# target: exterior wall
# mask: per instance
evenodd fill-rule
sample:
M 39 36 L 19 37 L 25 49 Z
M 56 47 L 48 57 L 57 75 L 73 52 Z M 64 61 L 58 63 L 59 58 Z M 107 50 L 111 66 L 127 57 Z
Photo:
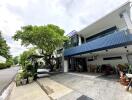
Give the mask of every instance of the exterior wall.
M 128 11 L 126 11 L 122 13 L 124 19 L 126 23 L 128 29 L 131 34 L 132 31 L 132 25 L 130 17 L 127 12 Z
M 87 65 L 91 64 L 96 65 L 94 64 L 99 65 L 106 64 L 110 64 L 114 66 L 118 64 L 121 64 L 128 63 L 127 57 L 126 54 L 118 55 L 114 55 L 116 54 L 112 55 L 107 56 L 109 55 L 107 55 L 97 56 L 97 59 L 93 61 L 87 61 Z M 115 57 L 116 56 L 121 56 L 122 58 L 123 59 L 109 60 L 103 60 L 103 58 L 108 57 Z
M 127 59 L 128 57 L 128 61 L 132 66 L 132 53 L 131 55 L 128 55 Z

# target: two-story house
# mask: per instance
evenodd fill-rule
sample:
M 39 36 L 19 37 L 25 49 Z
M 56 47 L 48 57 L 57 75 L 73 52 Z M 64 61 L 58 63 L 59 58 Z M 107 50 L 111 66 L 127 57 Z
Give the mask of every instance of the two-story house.
M 76 69 L 76 66 L 80 65 L 83 66 L 83 70 L 86 70 L 88 65 L 91 64 L 95 64 L 99 65 L 104 64 L 110 64 L 114 65 L 128 63 L 132 64 L 132 26 L 130 10 L 131 10 L 131 4 L 132 3 L 128 2 L 123 5 L 95 22 L 89 25 L 85 28 L 79 31 L 80 32 L 73 31 L 69 34 L 70 40 L 70 42 L 65 43 L 64 56 L 64 72 L 73 71 L 77 70 Z

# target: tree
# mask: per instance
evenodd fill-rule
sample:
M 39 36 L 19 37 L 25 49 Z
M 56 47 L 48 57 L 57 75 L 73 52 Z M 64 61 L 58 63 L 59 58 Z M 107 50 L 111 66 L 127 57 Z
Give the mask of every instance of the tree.
M 13 65 L 13 59 L 11 55 L 10 57 L 6 59 L 6 63 L 8 67 L 12 67 L 10 66 Z
M 0 56 L 2 56 L 6 58 L 10 58 L 11 55 L 9 53 L 9 47 L 4 39 L 1 34 L 1 31 L 0 34 Z
M 51 70 L 53 69 L 52 59 L 53 57 L 53 53 L 56 48 L 62 46 L 65 40 L 66 41 L 68 39 L 65 35 L 64 37 L 64 30 L 57 26 L 56 25 L 48 24 L 49 25 L 41 26 L 34 26 L 30 25 L 22 27 L 20 31 L 19 29 L 13 37 L 15 41 L 16 39 L 18 42 L 19 38 L 21 40 L 21 44 L 25 46 L 27 46 L 32 45 L 36 47 L 42 51 L 41 54 L 44 55 L 44 59 L 46 64 L 50 66 Z
M 24 67 L 28 59 L 28 57 L 34 54 L 36 54 L 35 50 L 36 49 L 32 48 L 28 50 L 23 52 L 20 56 L 20 62 L 19 63 Z
M 19 56 L 15 56 L 13 59 L 13 62 L 16 66 L 19 62 Z

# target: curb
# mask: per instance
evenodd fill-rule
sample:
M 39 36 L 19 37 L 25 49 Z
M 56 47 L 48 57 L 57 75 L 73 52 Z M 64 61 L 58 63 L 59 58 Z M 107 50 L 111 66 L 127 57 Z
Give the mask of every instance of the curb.
M 9 98 L 14 86 L 16 85 L 12 82 L 4 91 L 0 97 L 0 100 L 9 100 Z
M 0 97 L 6 88 L 7 89 L 8 86 L 13 82 L 15 78 L 17 73 L 16 73 L 6 86 L 0 91 Z
M 0 100 L 8 100 L 9 97 L 14 86 L 13 82 L 15 78 L 17 73 L 16 73 L 10 81 L 0 92 Z

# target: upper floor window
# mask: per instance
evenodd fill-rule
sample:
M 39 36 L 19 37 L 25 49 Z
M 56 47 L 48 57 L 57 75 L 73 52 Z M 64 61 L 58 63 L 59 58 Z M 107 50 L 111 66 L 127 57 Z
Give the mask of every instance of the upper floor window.
M 112 27 L 101 32 L 94 35 L 90 37 L 86 38 L 86 42 L 88 42 L 96 39 L 99 38 L 103 37 L 109 34 L 114 33 L 117 29 L 117 27 L 115 26 L 113 27 Z
M 79 38 L 77 34 L 74 35 L 70 37 L 69 41 L 67 41 L 64 43 L 64 47 L 67 48 L 78 46 Z

